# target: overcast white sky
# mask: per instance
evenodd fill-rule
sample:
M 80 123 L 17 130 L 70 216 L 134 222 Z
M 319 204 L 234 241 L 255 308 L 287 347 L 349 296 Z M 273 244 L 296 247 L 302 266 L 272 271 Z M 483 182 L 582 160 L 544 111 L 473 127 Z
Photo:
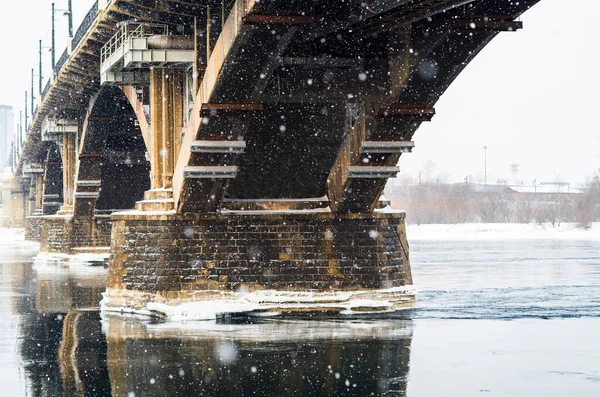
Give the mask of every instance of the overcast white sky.
M 484 164 L 483 145 L 487 145 L 487 165 L 488 181 L 511 180 L 510 163 L 519 163 L 518 179 L 526 183 L 560 180 L 576 183 L 582 182 L 600 168 L 600 99 L 600 32 L 597 27 L 600 20 L 600 0 L 542 0 L 523 16 L 524 29 L 515 33 L 503 33 L 484 49 L 457 79 L 436 105 L 437 114 L 431 123 L 423 125 L 415 135 L 416 148 L 412 154 L 404 156 L 399 163 L 403 174 L 416 177 L 421 171 L 424 178 L 448 177 L 449 181 L 461 181 L 469 174 L 471 180 L 483 180 Z M 43 38 L 45 46 L 50 44 L 50 0 L 21 0 L 0 5 L 0 50 L 3 58 L 0 64 L 0 104 L 12 105 L 16 110 L 16 119 L 24 106 L 24 90 L 30 90 L 31 68 L 35 68 L 36 78 L 35 88 L 37 96 L 38 40 Z M 67 18 L 57 10 L 57 60 L 65 46 L 67 34 Z M 73 0 L 75 30 L 94 0 Z M 49 75 L 50 52 L 44 50 L 45 81 Z M 66 9 L 68 0 L 55 0 L 57 9 Z

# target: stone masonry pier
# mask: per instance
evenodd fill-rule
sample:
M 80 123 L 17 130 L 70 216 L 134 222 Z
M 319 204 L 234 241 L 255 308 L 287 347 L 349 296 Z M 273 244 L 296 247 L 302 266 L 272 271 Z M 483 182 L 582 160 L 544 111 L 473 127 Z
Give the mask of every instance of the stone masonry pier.
M 25 226 L 25 240 L 30 241 L 34 241 L 39 242 L 41 233 L 43 216 L 38 215 L 26 217 Z
M 212 215 L 157 215 L 133 213 L 114 213 L 109 277 L 103 309 L 113 311 L 153 312 L 160 317 L 163 313 L 152 304 L 181 304 L 199 301 L 226 302 L 242 299 L 242 310 L 256 311 L 271 310 L 280 312 L 295 311 L 388 310 L 404 306 L 411 300 L 404 287 L 412 283 L 403 213 L 386 213 L 335 215 L 328 212 L 298 213 L 268 213 Z
M 111 243 L 111 221 L 109 216 L 97 216 L 93 218 L 77 218 L 67 215 L 53 215 L 41 217 L 40 240 L 40 252 L 53 253 L 72 254 L 80 252 L 90 253 L 97 252 L 106 252 Z

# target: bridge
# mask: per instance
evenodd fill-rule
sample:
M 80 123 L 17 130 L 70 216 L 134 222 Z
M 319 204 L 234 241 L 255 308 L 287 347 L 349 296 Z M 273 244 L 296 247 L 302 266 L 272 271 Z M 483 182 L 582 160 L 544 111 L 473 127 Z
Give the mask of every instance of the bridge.
M 325 0 L 317 2 L 302 0 L 100 0 L 94 4 L 56 65 L 33 117 L 12 189 L 30 238 L 40 240 L 43 252 L 111 252 L 104 309 L 136 311 L 164 315 L 172 303 L 243 299 L 249 310 L 303 311 L 386 310 L 409 304 L 412 280 L 403 214 L 388 211 L 379 199 L 388 179 L 399 173 L 398 160 L 414 148 L 413 135 L 422 123 L 433 120 L 435 103 L 464 68 L 497 34 L 522 29 L 519 17 L 538 0 Z

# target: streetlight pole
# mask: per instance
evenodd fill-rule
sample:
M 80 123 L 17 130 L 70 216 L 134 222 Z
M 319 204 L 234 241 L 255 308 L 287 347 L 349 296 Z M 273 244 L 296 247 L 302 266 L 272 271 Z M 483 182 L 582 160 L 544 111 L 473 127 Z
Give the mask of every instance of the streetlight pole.
M 17 149 L 19 154 L 20 153 L 20 149 L 22 146 L 22 124 L 23 126 L 22 120 L 23 122 L 22 115 L 22 111 L 20 111 L 19 114 L 19 119 L 18 138 L 18 144 Z
M 73 38 L 73 21 L 72 4 L 72 0 L 68 0 L 68 22 L 69 34 L 69 38 Z
M 34 109 L 34 68 L 32 68 L 31 71 L 31 113 L 33 117 Z
M 41 98 L 43 86 L 42 67 L 42 40 L 39 40 L 39 90 L 40 98 Z
M 24 110 L 25 116 L 25 133 L 27 133 L 28 127 L 28 93 L 29 92 L 25 91 L 25 112 Z
M 484 185 L 486 192 L 487 190 L 487 146 L 484 146 Z
M 51 42 L 52 64 L 52 68 L 54 68 L 55 64 L 55 3 L 52 3 L 52 22 L 51 27 L 52 25 L 51 31 L 52 29 L 51 38 Z

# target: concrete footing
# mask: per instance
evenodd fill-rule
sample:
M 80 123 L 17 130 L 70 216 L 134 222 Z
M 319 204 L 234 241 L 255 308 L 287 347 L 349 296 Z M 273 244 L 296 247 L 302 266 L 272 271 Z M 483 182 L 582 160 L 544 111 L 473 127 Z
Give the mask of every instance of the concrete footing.
M 109 216 L 98 216 L 91 218 L 76 218 L 71 215 L 53 215 L 41 217 L 40 238 L 40 251 L 46 253 L 74 254 L 77 253 L 98 253 L 107 252 L 110 246 L 111 234 L 111 221 Z
M 37 214 L 32 216 L 26 217 L 25 224 L 25 240 L 30 241 L 35 241 L 39 242 L 41 233 L 42 223 L 43 217 L 39 214 Z
M 112 216 L 113 231 L 107 288 L 102 306 L 105 311 L 121 311 L 170 317 L 209 318 L 224 312 L 323 312 L 332 313 L 394 310 L 412 303 L 412 282 L 403 213 L 383 213 L 336 215 L 326 211 L 250 212 L 232 212 L 219 215 L 193 215 L 134 212 L 116 213 Z

